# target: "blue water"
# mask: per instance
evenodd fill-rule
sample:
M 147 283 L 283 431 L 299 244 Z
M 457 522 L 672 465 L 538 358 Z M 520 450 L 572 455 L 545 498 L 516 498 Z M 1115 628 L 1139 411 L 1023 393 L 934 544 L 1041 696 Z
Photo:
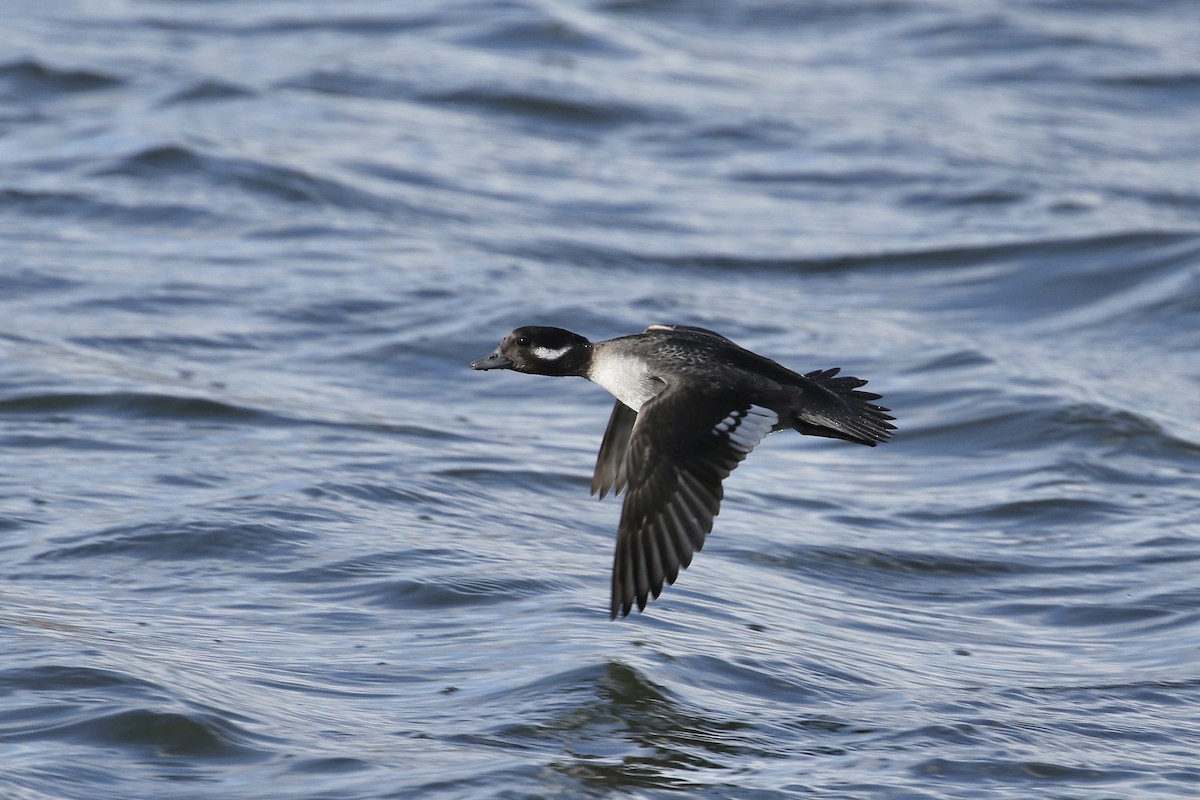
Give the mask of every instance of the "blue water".
M 337 798 L 1192 798 L 1200 794 L 1200 14 L 1183 2 L 843 2 L 611 0 L 604 2 L 107 2 L 14 0 L 0 33 L 0 798 Z M 878 449 L 785 434 L 769 438 L 726 483 L 726 501 L 703 553 L 644 615 L 608 622 L 608 584 L 619 502 L 589 499 L 591 469 L 612 400 L 587 382 L 468 370 L 513 326 L 538 322 L 606 339 L 656 322 L 704 325 L 802 372 L 834 366 L 867 379 L 899 419 L 896 439 Z

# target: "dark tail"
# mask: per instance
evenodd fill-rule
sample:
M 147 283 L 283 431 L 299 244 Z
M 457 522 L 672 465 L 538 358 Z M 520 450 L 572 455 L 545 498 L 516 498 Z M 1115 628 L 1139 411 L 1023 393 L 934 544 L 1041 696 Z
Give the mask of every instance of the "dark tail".
M 897 427 L 891 423 L 895 418 L 888 413 L 890 409 L 873 403 L 882 395 L 858 390 L 868 382 L 851 376 L 837 376 L 841 368 L 807 372 L 794 410 L 795 420 L 793 428 L 802 434 L 840 439 L 870 446 L 886 441 Z

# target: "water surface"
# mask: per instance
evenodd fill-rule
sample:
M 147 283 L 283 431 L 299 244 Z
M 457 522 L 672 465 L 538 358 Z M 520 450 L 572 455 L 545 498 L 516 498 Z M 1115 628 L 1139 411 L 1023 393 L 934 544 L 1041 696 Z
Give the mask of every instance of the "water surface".
M 0 38 L 0 676 L 1 795 L 22 798 L 865 798 L 1168 798 L 1200 792 L 1200 360 L 1199 22 L 1188 2 L 569 2 L 150 2 L 13 4 Z M 801 371 L 836 366 L 870 380 L 899 418 L 897 439 L 877 449 L 789 435 L 770 437 L 726 483 L 726 503 L 702 555 L 645 615 L 607 621 L 608 575 L 619 504 L 586 496 L 610 398 L 586 382 L 467 370 L 517 324 L 557 324 L 603 339 L 657 322 L 705 325 Z

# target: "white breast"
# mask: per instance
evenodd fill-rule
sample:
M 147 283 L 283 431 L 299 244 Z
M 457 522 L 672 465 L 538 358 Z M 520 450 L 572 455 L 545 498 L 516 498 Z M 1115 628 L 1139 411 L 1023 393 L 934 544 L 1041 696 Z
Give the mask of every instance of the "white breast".
M 640 359 L 607 353 L 595 360 L 588 376 L 591 381 L 604 388 L 624 404 L 636 411 L 647 401 L 661 391 L 664 385 L 661 381 L 651 376 L 644 363 Z

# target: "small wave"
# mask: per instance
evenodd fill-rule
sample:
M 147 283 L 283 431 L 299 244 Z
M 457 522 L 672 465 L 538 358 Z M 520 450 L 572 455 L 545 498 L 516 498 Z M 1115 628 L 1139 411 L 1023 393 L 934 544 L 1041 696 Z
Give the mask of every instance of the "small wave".
M 21 60 L 0 65 L 0 85 L 5 86 L 8 94 L 28 100 L 34 97 L 46 97 L 55 95 L 104 90 L 122 85 L 124 80 L 104 72 L 89 70 L 79 70 L 63 69 L 47 66 L 37 60 Z
M 1141 263 L 1148 253 L 1161 248 L 1190 250 L 1197 240 L 1193 232 L 1130 231 L 1111 235 L 1065 238 L 1051 238 L 961 247 L 961 246 L 830 256 L 798 257 L 755 257 L 712 255 L 695 255 L 661 259 L 669 266 L 737 273 L 747 270 L 813 273 L 879 270 L 935 271 L 943 278 L 946 268 L 990 266 L 1000 263 L 1016 263 L 1030 266 L 1029 274 L 1041 287 L 1048 275 L 1057 277 L 1056 273 L 1048 272 L 1046 262 L 1057 257 L 1090 275 L 1106 275 L 1115 264 Z M 967 285 L 982 290 L 1001 291 L 1024 302 L 1042 295 L 1028 287 L 1014 286 L 1009 282 L 997 282 L 994 275 L 963 274 L 964 279 L 978 278 Z M 988 304 L 989 308 L 1008 306 L 989 296 L 979 305 Z M 1102 255 L 1106 263 L 1099 267 L 1088 254 Z M 940 306 L 949 303 L 944 294 L 937 297 Z M 623 254 L 627 264 L 634 254 Z
M 47 692 L 52 691 L 78 692 L 82 690 L 106 690 L 117 689 L 151 695 L 164 691 L 162 687 L 127 674 L 107 669 L 87 667 L 45 664 L 37 667 L 7 669 L 0 672 L 0 684 L 7 691 Z
M 214 211 L 176 203 L 144 203 L 128 205 L 101 199 L 93 195 L 74 192 L 3 189 L 0 193 L 0 210 L 16 213 L 40 220 L 64 217 L 85 220 L 90 223 L 107 222 L 139 227 L 159 227 L 166 225 L 176 228 L 185 227 L 194 235 L 197 230 L 229 221 L 226 217 Z
M 769 170 L 740 168 L 727 174 L 726 178 L 733 181 L 757 184 L 788 184 L 825 186 L 894 187 L 910 185 L 920 177 L 919 173 L 901 171 L 894 168 L 862 168 L 855 165 L 846 165 L 843 169 Z M 724 138 L 737 139 L 751 139 L 761 136 L 760 126 L 748 124 L 736 129 L 725 128 L 720 131 Z
M 362 324 L 364 320 L 379 321 L 380 330 L 386 328 L 383 320 L 387 320 L 386 329 L 393 330 L 399 309 L 399 302 L 390 298 L 349 297 L 328 299 L 321 298 L 277 309 L 267 309 L 262 312 L 284 321 L 325 327 L 349 323 Z M 431 300 L 436 298 L 419 292 L 413 292 L 408 296 L 421 300 Z
M 1024 498 L 993 503 L 976 508 L 955 509 L 952 513 L 955 517 L 976 517 L 982 522 L 1002 525 L 1006 523 L 1016 526 L 1034 525 L 1039 526 L 1074 525 L 1101 522 L 1124 513 L 1126 505 L 1118 499 L 1104 500 L 1091 498 L 1063 496 L 1059 497 Z
M 1084 443 L 1092 443 L 1112 448 L 1118 448 L 1123 452 L 1147 455 L 1171 455 L 1191 459 L 1200 458 L 1200 444 L 1175 435 L 1153 420 L 1137 412 L 1095 403 L 1069 403 L 1052 416 L 1051 421 L 1055 429 L 1054 435 L 1068 437 Z
M 425 101 L 470 106 L 553 124 L 587 127 L 611 127 L 644 121 L 647 115 L 640 109 L 613 100 L 571 97 L 571 92 L 562 90 L 537 92 L 527 88 L 471 87 L 442 93 L 425 95 Z
M 235 334 L 221 336 L 189 336 L 185 335 L 167 336 L 95 336 L 79 337 L 72 340 L 72 344 L 108 353 L 127 353 L 135 355 L 149 353 L 158 355 L 177 354 L 186 358 L 202 352 L 254 352 L 262 349 L 262 343 L 253 337 Z M 125 312 L 158 313 L 168 315 L 181 306 L 189 304 L 205 305 L 213 301 L 196 298 L 179 299 L 178 305 L 171 307 L 174 298 L 165 294 L 158 297 L 118 297 L 99 299 L 90 298 L 77 304 L 81 310 L 102 311 L 108 306 Z
M 1103 85 L 1144 89 L 1167 90 L 1177 92 L 1184 89 L 1194 101 L 1200 90 L 1200 72 L 1190 71 L 1176 71 L 1178 72 L 1138 73 L 1130 73 L 1104 76 L 1096 80 Z
M 160 107 L 168 107 L 176 105 L 203 102 L 210 102 L 254 97 L 256 93 L 249 89 L 234 84 L 210 80 L 206 80 L 197 82 L 186 88 L 175 92 L 159 103 Z
M 29 395 L 0 400 L 0 415 L 97 414 L 137 418 L 168 418 L 237 421 L 268 421 L 279 417 L 259 410 L 205 398 L 131 392 L 114 392 L 101 394 L 73 393 Z
M 316 70 L 300 77 L 290 79 L 280 83 L 279 88 L 299 90 L 348 97 L 387 100 L 399 100 L 411 98 L 416 92 L 416 86 L 407 82 L 385 78 L 374 75 L 365 75 L 345 70 L 334 72 L 326 70 Z
M 460 563 L 464 556 L 460 551 L 443 548 L 428 548 L 418 550 L 412 549 L 386 553 L 378 553 L 290 571 L 273 573 L 271 580 L 318 585 L 329 585 L 335 587 L 332 591 L 342 592 L 344 581 L 395 575 L 400 570 L 421 565 Z
M 1005 603 L 993 605 L 981 610 L 984 614 L 1001 618 L 1036 618 L 1039 626 L 1044 625 L 1062 628 L 1088 628 L 1099 627 L 1125 629 L 1130 627 L 1145 628 L 1139 623 L 1156 622 L 1165 618 L 1175 619 L 1179 616 L 1175 610 L 1134 603 L 1075 603 L 1055 602 L 1051 603 Z
M 1035 780 L 1040 782 L 1040 791 L 1048 791 L 1048 787 L 1060 782 L 1067 785 L 1112 783 L 1150 777 L 1137 771 L 1124 769 L 1096 768 L 1050 763 L 1033 760 L 1017 761 L 993 758 L 982 761 L 976 760 L 959 760 L 942 757 L 935 757 L 916 764 L 910 769 L 928 778 L 978 782 L 984 784 L 1015 784 L 1028 785 Z
M 35 518 L 31 516 L 15 514 L 0 514 L 0 533 L 4 533 L 12 531 L 22 530 L 35 523 Z M 0 439 L 9 447 L 8 440 L 13 437 L 4 437 Z M 0 546 L 0 550 L 7 549 L 7 546 Z M 34 499 L 34 503 L 40 502 Z
M 165 145 L 142 150 L 121 158 L 117 163 L 93 172 L 98 176 L 125 176 L 138 179 L 161 181 L 165 175 L 197 178 L 223 186 L 233 186 L 253 194 L 262 195 L 292 203 L 309 203 L 385 213 L 397 210 L 393 204 L 383 198 L 333 179 L 314 175 L 307 171 L 248 159 L 211 156 L 179 145 Z
M 223 37 L 275 37 L 292 33 L 318 32 L 323 33 L 336 32 L 360 36 L 387 36 L 422 29 L 436 24 L 438 18 L 431 16 L 417 16 L 354 14 L 338 15 L 335 9 L 324 9 L 307 18 L 296 15 L 281 16 L 272 14 L 254 15 L 247 21 L 243 21 L 236 15 L 200 15 L 190 18 L 179 16 L 162 17 L 150 16 L 140 18 L 138 23 L 140 27 L 174 33 L 211 34 Z
M 57 293 L 66 294 L 69 290 L 83 285 L 82 281 L 49 274 L 41 270 L 13 266 L 0 272 L 0 292 L 7 302 L 22 298 L 42 294 Z M 24 346 L 32 341 L 15 335 L 11 331 L 0 332 L 0 342 L 10 342 Z M 3 208 L 9 196 L 9 191 L 0 191 L 0 208 Z
M 523 18 L 509 22 L 497 21 L 481 31 L 472 30 L 467 34 L 456 37 L 456 41 L 462 44 L 501 50 L 515 50 L 545 54 L 559 53 L 571 58 L 583 56 L 606 56 L 627 57 L 638 54 L 639 48 L 619 40 L 613 26 L 601 27 L 597 25 L 585 27 L 575 23 L 561 14 L 554 14 L 541 7 L 531 5 L 522 8 Z
M 913 409 L 906 415 L 903 436 L 905 444 L 932 452 L 943 451 L 950 455 L 967 451 L 980 455 L 1002 452 L 1011 457 L 1018 453 L 1059 452 L 1073 445 L 1081 455 L 1089 450 L 1110 454 L 1116 450 L 1129 453 L 1168 455 L 1195 458 L 1200 452 L 1199 445 L 1169 431 L 1152 419 L 1138 412 L 1094 402 L 1077 402 L 1063 396 L 1050 394 L 998 395 L 980 390 L 963 389 L 946 393 L 937 399 L 937 408 Z
M 876 587 L 894 585 L 897 575 L 908 576 L 916 583 L 940 576 L 952 578 L 969 577 L 992 577 L 1022 572 L 1027 568 L 1007 560 L 960 556 L 943 553 L 933 553 L 851 547 L 804 546 L 783 549 L 777 548 L 778 556 L 753 550 L 736 551 L 747 561 L 777 565 L 798 573 L 824 578 L 854 576 L 853 583 Z
M 419 16 L 415 14 L 404 16 L 397 14 L 380 15 L 364 14 L 337 14 L 334 9 L 325 9 L 309 18 L 289 17 L 269 19 L 241 29 L 244 33 L 273 35 L 283 33 L 316 31 L 325 34 L 332 32 L 348 33 L 357 36 L 386 36 L 421 30 L 436 25 L 439 19 L 434 15 Z
M 593 6 L 599 11 L 619 16 L 669 20 L 671 27 L 694 25 L 706 35 L 715 35 L 711 32 L 718 29 L 723 37 L 740 37 L 749 31 L 762 31 L 790 36 L 798 29 L 852 27 L 857 33 L 874 19 L 888 21 L 912 12 L 911 4 L 905 0 L 851 0 L 830 4 L 823 3 L 755 2 L 746 3 L 708 2 L 677 3 L 666 0 L 603 0 Z
M 908 367 L 907 371 L 917 374 L 978 368 L 995 364 L 995 360 L 986 354 L 976 349 L 965 349 L 960 349 L 937 353 L 925 361 L 918 361 Z
M 903 201 L 907 205 L 919 205 L 952 209 L 960 209 L 971 206 L 999 206 L 1010 205 L 1026 201 L 1030 198 L 1030 191 L 1025 191 L 1014 185 L 1009 187 L 1001 186 L 981 187 L 977 188 L 933 189 L 928 188 L 906 194 Z
M 372 769 L 375 765 L 368 760 L 346 756 L 338 757 L 322 757 L 302 758 L 288 765 L 288 772 L 306 775 L 321 776 L 338 775 Z
M 267 754 L 261 747 L 261 738 L 228 720 L 213 714 L 185 713 L 147 708 L 136 708 L 107 714 L 77 713 L 77 719 L 56 725 L 52 724 L 36 732 L 36 737 L 78 742 L 95 746 L 143 753 L 148 757 L 190 757 L 208 759 L 234 759 L 241 760 Z
M 1113 37 L 1104 37 L 1055 25 L 1046 25 L 1034 15 L 979 10 L 958 15 L 931 17 L 933 21 L 912 26 L 906 33 L 907 38 L 920 45 L 924 53 L 934 58 L 968 56 L 977 57 L 981 54 L 997 55 L 1047 53 L 1055 55 L 1072 50 L 1112 50 L 1128 55 L 1129 48 L 1113 42 Z
M 516 598 L 541 597 L 558 590 L 563 584 L 520 577 L 512 577 L 495 574 L 484 576 L 469 571 L 457 575 L 441 574 L 425 579 L 397 579 L 367 582 L 360 581 L 350 585 L 322 591 L 321 596 L 344 601 L 352 599 L 361 601 L 363 605 L 406 610 L 422 610 L 509 604 Z
M 98 532 L 88 532 L 81 537 L 85 543 L 48 548 L 35 557 L 40 561 L 58 561 L 116 556 L 127 558 L 167 561 L 205 559 L 225 560 L 241 563 L 248 561 L 260 562 L 274 559 L 293 550 L 311 536 L 291 527 L 259 523 L 222 523 L 213 521 L 170 524 L 159 522 L 130 526 L 121 526 Z
M 305 494 L 311 497 L 331 496 L 368 502 L 373 505 L 410 504 L 434 505 L 438 503 L 439 497 L 430 493 L 413 489 L 402 488 L 393 484 L 382 484 L 367 482 L 360 483 L 322 483 L 305 490 Z

